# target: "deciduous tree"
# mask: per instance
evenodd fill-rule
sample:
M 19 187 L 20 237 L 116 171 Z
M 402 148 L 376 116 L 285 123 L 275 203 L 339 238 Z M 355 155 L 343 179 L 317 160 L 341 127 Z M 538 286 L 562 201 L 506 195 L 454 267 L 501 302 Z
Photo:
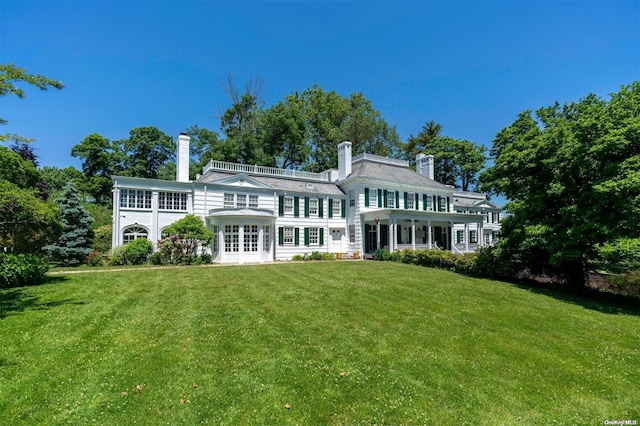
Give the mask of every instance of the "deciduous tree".
M 505 255 L 519 262 L 522 266 L 534 270 L 544 268 L 561 273 L 573 287 L 582 287 L 585 283 L 589 263 L 598 260 L 597 245 L 613 242 L 620 238 L 640 238 L 640 109 L 640 82 L 635 82 L 613 95 L 609 101 L 590 95 L 576 103 L 539 108 L 534 117 L 530 111 L 522 112 L 515 122 L 498 133 L 491 152 L 495 164 L 480 176 L 484 189 L 503 195 L 510 200 L 505 207 L 511 213 L 503 222 L 501 246 Z

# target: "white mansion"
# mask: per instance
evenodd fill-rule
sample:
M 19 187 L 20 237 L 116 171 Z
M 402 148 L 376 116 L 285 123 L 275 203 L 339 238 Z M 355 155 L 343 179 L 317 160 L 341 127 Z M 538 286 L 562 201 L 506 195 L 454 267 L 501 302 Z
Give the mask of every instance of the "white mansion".
M 421 248 L 438 248 L 460 253 L 472 251 L 479 246 L 491 244 L 500 228 L 501 208 L 487 200 L 484 194 L 459 191 L 434 181 L 434 156 L 417 155 L 415 172 L 410 169 L 407 161 L 365 154 L 352 158 L 350 141 L 338 144 L 338 168 L 316 173 L 216 161 L 211 161 L 194 182 L 188 179 L 190 137 L 181 133 L 177 142 L 177 181 L 113 176 L 113 247 L 124 244 L 138 238 L 147 238 L 155 242 L 161 238 L 164 228 L 188 214 L 194 214 L 202 218 L 214 235 L 210 248 L 214 262 L 230 263 L 261 262 L 290 259 L 295 255 L 316 251 L 357 255 L 372 253 L 380 247 L 391 251 Z

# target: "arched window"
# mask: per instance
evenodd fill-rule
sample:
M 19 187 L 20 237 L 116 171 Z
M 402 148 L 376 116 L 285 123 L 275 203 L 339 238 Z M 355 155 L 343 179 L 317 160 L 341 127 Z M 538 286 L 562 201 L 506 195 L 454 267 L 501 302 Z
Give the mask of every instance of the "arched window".
M 140 225 L 134 225 L 128 227 L 123 230 L 123 244 L 126 244 L 138 238 L 143 238 L 148 239 L 148 230 Z

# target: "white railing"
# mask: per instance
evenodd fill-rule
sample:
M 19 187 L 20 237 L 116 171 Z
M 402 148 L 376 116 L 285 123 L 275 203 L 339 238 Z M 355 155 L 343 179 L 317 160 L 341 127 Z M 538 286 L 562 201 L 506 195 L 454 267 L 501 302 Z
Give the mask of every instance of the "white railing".
M 253 165 L 235 163 L 213 160 L 211 160 L 203 169 L 203 175 L 207 173 L 210 170 L 233 171 L 231 172 L 246 173 L 256 175 L 260 175 L 291 178 L 298 179 L 322 181 L 330 181 L 331 175 L 329 171 L 320 173 L 311 172 L 288 169 L 282 169 L 273 167 Z
M 371 154 L 364 153 L 353 157 L 352 163 L 355 163 L 359 161 L 370 161 L 400 166 L 407 167 L 409 166 L 409 161 L 380 156 Z

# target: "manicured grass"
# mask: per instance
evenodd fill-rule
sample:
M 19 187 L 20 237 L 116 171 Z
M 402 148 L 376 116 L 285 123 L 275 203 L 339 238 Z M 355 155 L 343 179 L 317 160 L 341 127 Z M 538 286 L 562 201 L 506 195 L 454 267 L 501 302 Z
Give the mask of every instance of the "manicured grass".
M 489 424 L 603 424 L 604 420 L 640 419 L 640 316 L 636 312 L 488 280 L 473 279 L 443 271 L 395 263 L 369 262 L 329 262 L 222 267 L 153 269 L 54 276 L 48 285 L 0 291 L 0 424 L 100 424 L 104 425 L 249 424 Z

